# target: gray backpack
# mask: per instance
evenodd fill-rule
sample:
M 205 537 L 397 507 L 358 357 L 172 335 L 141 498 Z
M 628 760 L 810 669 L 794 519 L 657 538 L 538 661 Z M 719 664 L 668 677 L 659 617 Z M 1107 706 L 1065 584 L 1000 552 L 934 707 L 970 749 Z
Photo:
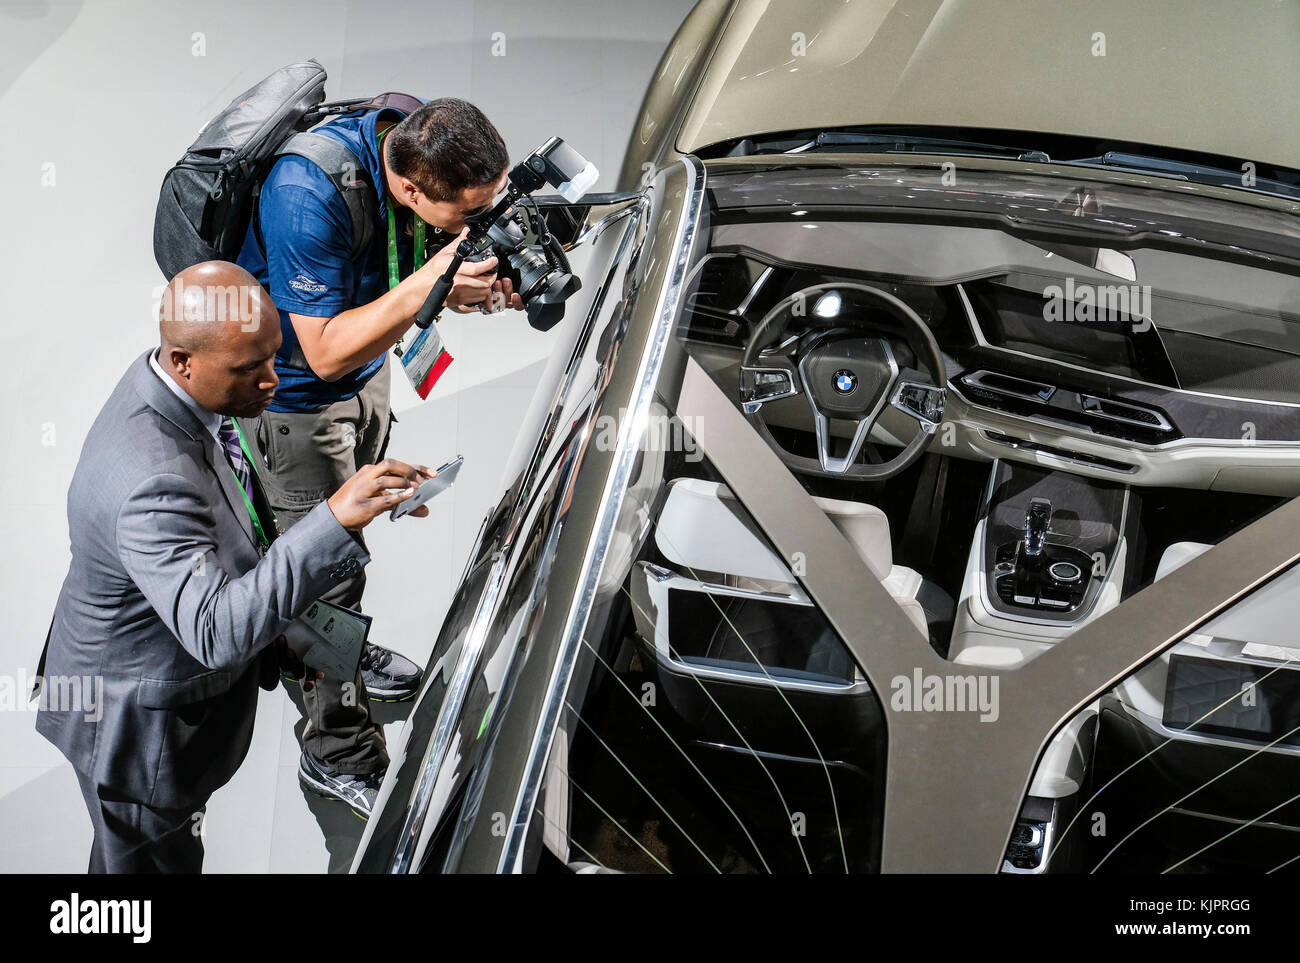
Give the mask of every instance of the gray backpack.
M 338 141 L 312 132 L 309 128 L 332 119 L 332 115 L 391 107 L 407 114 L 419 107 L 422 101 L 407 94 L 390 92 L 375 97 L 323 103 L 326 72 L 317 61 L 311 60 L 281 68 L 239 96 L 205 126 L 187 152 L 164 176 L 155 218 L 153 243 L 156 262 L 169 282 L 181 269 L 211 259 L 234 261 L 255 211 L 259 187 L 277 158 L 288 154 L 300 155 L 317 165 L 335 183 L 348 207 L 352 228 L 351 257 L 356 260 L 371 242 L 375 213 L 372 191 L 352 189 L 368 184 L 362 162 Z

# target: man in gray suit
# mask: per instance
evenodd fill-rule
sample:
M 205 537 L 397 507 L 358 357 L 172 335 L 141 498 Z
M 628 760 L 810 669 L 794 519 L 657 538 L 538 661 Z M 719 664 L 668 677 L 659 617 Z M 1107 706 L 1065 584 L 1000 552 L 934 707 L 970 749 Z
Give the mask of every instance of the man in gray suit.
M 390 459 L 362 468 L 291 530 L 277 538 L 273 518 L 233 416 L 255 417 L 268 405 L 278 383 L 273 360 L 281 338 L 276 305 L 253 277 L 233 264 L 207 261 L 177 274 L 164 295 L 160 319 L 161 348 L 147 351 L 131 365 L 88 432 L 67 498 L 72 562 L 59 596 L 38 675 L 44 678 L 36 728 L 62 751 L 76 771 L 95 831 L 90 872 L 200 871 L 202 860 L 201 822 L 208 798 L 233 775 L 250 748 L 258 684 L 274 689 L 286 648 L 274 644 L 285 628 L 331 586 L 356 574 L 370 559 L 357 533 L 376 516 L 406 499 L 430 473 Z M 53 698 L 70 680 L 91 680 L 99 695 L 93 707 Z

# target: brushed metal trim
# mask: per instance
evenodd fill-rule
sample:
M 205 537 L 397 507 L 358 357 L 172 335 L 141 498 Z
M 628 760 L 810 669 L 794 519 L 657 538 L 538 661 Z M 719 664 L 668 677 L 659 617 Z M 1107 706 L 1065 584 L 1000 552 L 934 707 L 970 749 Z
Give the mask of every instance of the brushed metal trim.
M 885 711 L 888 741 L 882 847 L 883 872 L 997 872 L 1039 759 L 1054 734 L 1083 708 L 1135 670 L 1273 576 L 1300 561 L 1300 499 L 1293 499 L 1082 627 L 1018 669 L 986 670 L 1001 681 L 998 720 L 984 724 L 972 713 L 923 714 Z M 864 564 L 770 447 L 759 436 L 703 368 L 689 360 L 677 411 L 697 425 L 696 442 L 779 553 L 804 552 L 807 572 L 799 580 L 842 637 L 877 692 L 887 692 L 890 679 L 918 671 L 938 675 L 974 668 L 943 661 L 906 623 L 900 610 L 869 577 Z

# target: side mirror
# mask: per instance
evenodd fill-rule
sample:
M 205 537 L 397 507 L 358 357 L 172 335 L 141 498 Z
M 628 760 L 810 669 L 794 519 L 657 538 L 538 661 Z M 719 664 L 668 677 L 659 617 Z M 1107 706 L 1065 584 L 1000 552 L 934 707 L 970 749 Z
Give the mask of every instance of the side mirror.
M 544 220 L 547 231 L 555 237 L 567 252 L 631 211 L 632 207 L 641 194 L 637 192 L 617 192 L 613 193 L 587 193 L 575 202 L 569 202 L 561 195 L 555 194 L 533 197 Z M 526 217 L 531 219 L 533 212 L 530 204 L 522 205 Z

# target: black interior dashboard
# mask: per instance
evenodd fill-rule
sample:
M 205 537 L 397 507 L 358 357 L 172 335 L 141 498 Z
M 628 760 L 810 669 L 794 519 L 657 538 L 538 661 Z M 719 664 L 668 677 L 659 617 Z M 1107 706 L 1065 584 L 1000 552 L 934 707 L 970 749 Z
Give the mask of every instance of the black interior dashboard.
M 772 306 L 803 287 L 843 280 L 875 286 L 906 302 L 921 318 L 939 343 L 947 367 L 949 399 L 977 452 L 1125 480 L 1137 484 L 1165 484 L 1283 494 L 1293 482 L 1268 476 L 1275 469 L 1293 475 L 1300 464 L 1300 356 L 1274 344 L 1249 343 L 1241 337 L 1209 339 L 1188 335 L 1162 320 L 1180 308 L 1178 296 L 1111 279 L 1108 285 L 1079 281 L 1062 260 L 1063 275 L 1020 263 L 961 278 L 901 277 L 842 267 L 793 263 L 744 243 L 713 247 L 700 263 L 687 296 L 681 334 L 714 358 L 741 355 L 755 324 Z M 808 330 L 833 324 L 904 335 L 876 305 L 846 302 L 835 316 L 823 318 L 814 310 L 802 322 Z M 1204 454 L 1201 465 L 1181 479 L 1171 462 L 1186 459 L 1180 448 Z M 1196 350 L 1214 354 L 1213 377 L 1207 359 L 1188 354 L 1187 338 L 1212 342 Z M 1241 312 L 1233 329 L 1240 332 L 1263 323 L 1260 316 Z M 1294 367 L 1296 380 L 1283 385 L 1277 370 Z M 900 364 L 908 368 L 908 347 L 900 344 Z M 1272 465 L 1259 457 L 1264 451 L 1279 455 Z M 862 224 L 864 238 L 882 225 Z M 1204 390 L 1227 384 L 1233 394 Z M 964 268 L 978 263 L 964 254 Z

